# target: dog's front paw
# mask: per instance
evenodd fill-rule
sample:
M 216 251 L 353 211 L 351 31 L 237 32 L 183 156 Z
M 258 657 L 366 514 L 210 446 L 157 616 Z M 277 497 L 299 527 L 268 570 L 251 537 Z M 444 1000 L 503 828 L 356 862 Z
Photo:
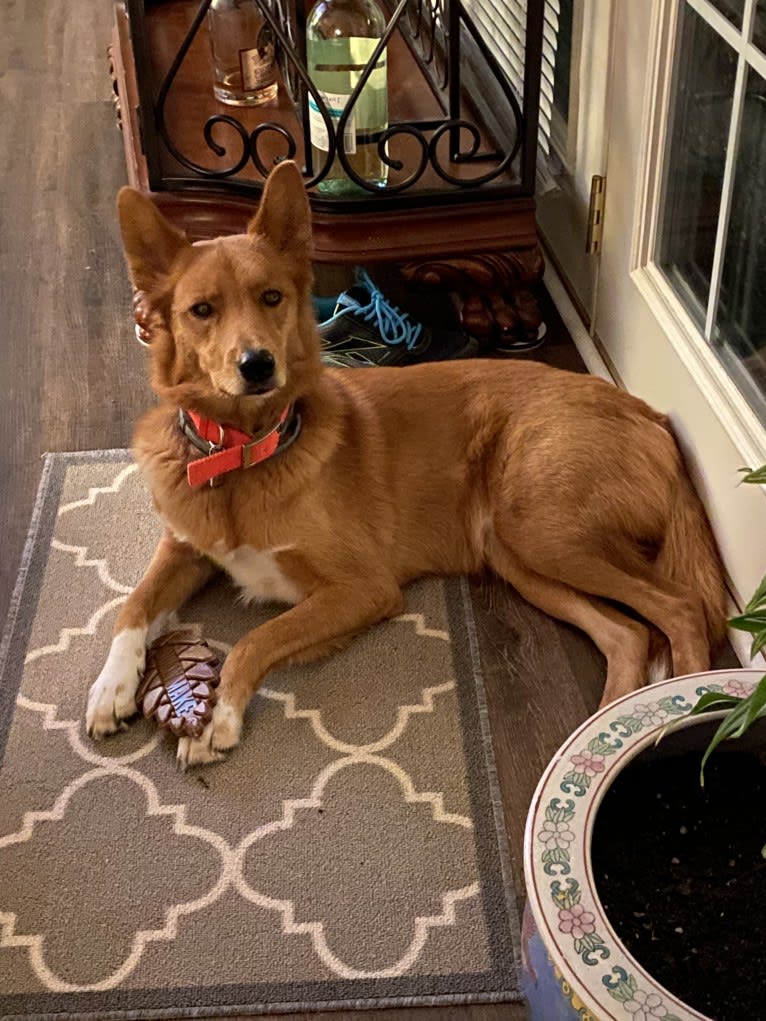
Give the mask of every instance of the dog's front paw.
M 97 740 L 127 727 L 126 721 L 137 713 L 136 693 L 145 665 L 145 633 L 143 629 L 129 629 L 122 632 L 113 639 L 107 660 L 98 678 L 90 688 L 86 712 L 86 727 L 88 735 Z
M 211 720 L 199 738 L 182 737 L 178 740 L 177 761 L 185 770 L 191 766 L 214 763 L 226 759 L 226 753 L 232 749 L 239 743 L 242 727 L 242 716 L 232 705 L 220 700 L 215 706 Z

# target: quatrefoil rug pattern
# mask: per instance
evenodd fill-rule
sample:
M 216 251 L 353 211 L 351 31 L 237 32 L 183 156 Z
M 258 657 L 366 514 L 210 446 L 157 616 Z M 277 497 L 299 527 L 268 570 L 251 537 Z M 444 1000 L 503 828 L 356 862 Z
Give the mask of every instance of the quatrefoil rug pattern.
M 272 673 L 250 706 L 242 744 L 225 763 L 183 773 L 176 769 L 173 740 L 144 719 L 109 741 L 93 744 L 83 730 L 86 691 L 103 663 L 116 613 L 144 570 L 160 530 L 147 493 L 125 450 L 49 456 L 0 658 L 0 1018 L 143 1018 L 517 1000 L 517 923 L 467 587 L 461 580 L 427 580 L 408 589 L 406 613 L 357 638 L 346 650 L 323 661 Z M 224 656 L 239 636 L 280 608 L 242 606 L 228 582 L 221 579 L 180 613 Z

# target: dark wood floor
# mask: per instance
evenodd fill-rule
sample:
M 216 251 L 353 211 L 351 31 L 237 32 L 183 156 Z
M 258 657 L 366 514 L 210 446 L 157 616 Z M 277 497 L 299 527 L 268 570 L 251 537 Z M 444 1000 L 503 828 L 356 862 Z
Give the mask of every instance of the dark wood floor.
M 134 417 L 152 400 L 144 379 L 144 353 L 133 340 L 129 289 L 119 246 L 114 213 L 114 195 L 125 179 L 122 145 L 113 114 L 106 51 L 112 21 L 109 0 L 72 0 L 65 4 L 0 0 L 4 30 L 0 33 L 0 149 L 4 179 L 0 201 L 0 480 L 0 620 L 4 619 L 14 583 L 45 451 L 128 446 Z M 561 742 L 597 705 L 603 678 L 603 661 L 586 637 L 534 610 L 502 584 L 487 579 L 473 584 L 497 757 L 520 906 L 523 902 L 522 841 L 525 812 L 541 771 Z M 500 1006 L 364 1012 L 364 1019 L 470 1021 L 519 1021 L 526 1016 L 522 1006 Z M 550 338 L 538 356 L 565 367 L 583 368 L 552 307 L 547 310 Z M 351 1012 L 292 1016 L 308 1020 L 351 1018 Z

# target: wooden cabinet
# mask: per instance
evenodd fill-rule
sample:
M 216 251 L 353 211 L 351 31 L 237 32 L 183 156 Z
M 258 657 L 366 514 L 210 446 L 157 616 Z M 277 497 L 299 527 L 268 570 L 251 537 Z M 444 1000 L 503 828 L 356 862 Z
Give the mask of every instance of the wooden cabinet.
M 305 66 L 305 8 L 301 0 L 263 0 L 280 43 L 280 86 L 277 100 L 260 107 L 226 107 L 213 96 L 211 56 L 205 18 L 209 0 L 128 0 L 116 3 L 111 59 L 130 184 L 152 193 L 164 212 L 195 240 L 243 229 L 257 204 L 265 174 L 280 158 L 293 157 L 304 170 L 314 221 L 315 262 L 350 265 L 394 262 L 414 285 L 448 289 L 460 295 L 464 326 L 491 347 L 499 338 L 536 336 L 540 318 L 531 290 L 544 270 L 533 213 L 543 0 L 528 0 L 524 95 L 519 100 L 459 0 L 403 0 L 388 9 L 389 128 L 383 141 L 389 166 L 387 187 L 340 196 L 325 194 L 315 182 L 322 169 L 313 166 L 306 148 L 309 81 Z

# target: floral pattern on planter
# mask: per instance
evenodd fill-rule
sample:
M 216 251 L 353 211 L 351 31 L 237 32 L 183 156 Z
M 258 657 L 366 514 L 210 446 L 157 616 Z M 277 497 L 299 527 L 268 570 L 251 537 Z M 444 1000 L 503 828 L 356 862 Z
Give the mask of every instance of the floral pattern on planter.
M 623 1004 L 626 1010 L 631 1015 L 632 1021 L 654 1021 L 654 1019 L 663 1019 L 663 1021 L 680 1021 L 677 1015 L 671 1014 L 665 1006 L 662 998 L 658 993 L 650 992 L 640 989 L 633 975 L 629 974 L 621 967 L 614 967 L 611 976 L 604 976 L 602 980 L 611 996 Z
M 619 716 L 610 724 L 610 728 L 616 733 L 619 738 L 627 739 L 647 728 L 663 726 L 672 718 L 684 715 L 692 708 L 692 703 L 681 695 L 668 695 L 654 700 L 647 698 L 632 705 L 630 713 L 626 713 Z M 642 694 L 648 696 L 648 691 L 644 688 Z
M 606 765 L 606 757 L 624 747 L 624 741 L 645 729 L 665 725 L 672 717 L 682 716 L 692 708 L 692 704 L 680 696 L 667 696 L 658 700 L 636 703 L 629 715 L 620 716 L 610 724 L 610 729 L 617 732 L 617 738 L 604 732 L 590 740 L 586 747 L 571 755 L 569 759 L 573 768 L 564 777 L 559 789 L 566 793 L 572 793 L 577 797 L 583 797 L 589 789 L 593 778 L 604 772 Z
M 737 678 L 730 678 L 723 684 L 717 684 L 715 683 L 698 688 L 696 693 L 700 696 L 712 692 L 721 692 L 739 698 L 746 698 L 752 691 L 753 686 L 747 682 Z
M 566 794 L 573 794 L 580 799 L 590 790 L 591 781 L 606 769 L 606 758 L 624 747 L 624 739 L 632 737 L 649 727 L 663 726 L 672 716 L 682 716 L 691 709 L 692 704 L 679 695 L 668 695 L 655 701 L 638 702 L 629 715 L 620 716 L 610 724 L 609 729 L 615 731 L 617 735 L 602 733 L 590 740 L 587 745 L 568 757 L 573 767 L 565 776 L 560 789 Z
M 570 858 L 569 847 L 574 838 L 574 834 L 569 824 L 575 813 L 575 803 L 570 798 L 562 805 L 560 799 L 554 798 L 547 807 L 543 824 L 537 837 L 545 848 L 542 857 L 546 874 L 553 876 L 558 874 L 565 875 L 570 872 Z
M 622 745 L 620 741 L 614 746 L 609 745 L 605 739 L 609 735 L 600 735 L 591 740 L 588 745 L 570 756 L 572 768 L 565 776 L 560 788 L 564 793 L 573 794 L 577 797 L 583 797 L 589 789 L 593 779 L 605 771 L 605 759 L 607 755 L 612 754 Z
M 600 959 L 608 958 L 609 952 L 602 938 L 596 933 L 595 914 L 581 903 L 582 895 L 579 883 L 575 879 L 566 879 L 564 888 L 558 880 L 551 884 L 551 893 L 554 901 L 558 906 L 558 926 L 559 932 L 572 936 L 574 950 L 587 965 L 596 965 Z
M 762 675 L 762 670 L 712 671 L 660 682 L 626 697 L 594 714 L 565 744 L 551 762 L 530 808 L 527 837 L 527 889 L 535 891 L 536 901 L 529 895 L 537 929 L 544 940 L 562 992 L 575 996 L 586 1018 L 626 1021 L 687 1021 L 702 1017 L 655 985 L 612 934 L 592 885 L 584 849 L 598 802 L 616 773 L 629 758 L 648 745 L 669 722 L 688 713 L 700 695 L 713 690 L 741 697 L 748 695 Z M 597 992 L 598 985 L 608 993 L 611 1010 Z M 595 967 L 609 958 L 610 970 L 599 972 Z

